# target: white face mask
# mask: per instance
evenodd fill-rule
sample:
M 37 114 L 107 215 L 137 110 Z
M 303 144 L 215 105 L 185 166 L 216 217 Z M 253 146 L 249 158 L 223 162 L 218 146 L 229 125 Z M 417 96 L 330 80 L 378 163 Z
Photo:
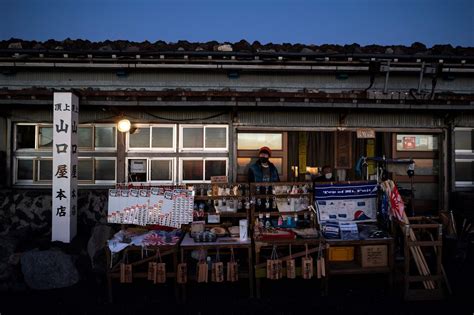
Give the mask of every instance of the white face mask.
M 327 179 L 331 179 L 332 177 L 332 173 L 328 173 L 326 174 L 325 175 L 326 180 Z

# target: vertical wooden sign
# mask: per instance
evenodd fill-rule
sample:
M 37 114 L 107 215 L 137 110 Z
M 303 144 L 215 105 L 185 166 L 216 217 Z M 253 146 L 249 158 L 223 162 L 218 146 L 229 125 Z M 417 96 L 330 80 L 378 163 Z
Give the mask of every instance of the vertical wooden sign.
M 54 93 L 53 108 L 54 117 L 53 128 L 53 170 L 52 177 L 53 181 L 52 200 L 52 241 L 59 241 L 68 243 L 75 237 L 77 230 L 77 181 L 78 157 L 77 153 L 78 141 L 78 124 L 79 102 L 77 96 L 69 92 L 63 92 L 59 93 Z
M 345 132 L 337 131 L 335 137 L 335 158 L 334 169 L 352 169 L 352 143 L 351 132 L 343 131 Z

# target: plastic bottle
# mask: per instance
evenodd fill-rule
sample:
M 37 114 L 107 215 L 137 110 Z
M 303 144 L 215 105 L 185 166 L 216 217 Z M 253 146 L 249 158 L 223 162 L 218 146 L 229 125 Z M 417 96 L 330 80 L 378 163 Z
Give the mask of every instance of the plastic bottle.
M 271 224 L 270 213 L 267 213 L 266 216 L 265 224 L 265 228 L 267 229 L 271 228 Z

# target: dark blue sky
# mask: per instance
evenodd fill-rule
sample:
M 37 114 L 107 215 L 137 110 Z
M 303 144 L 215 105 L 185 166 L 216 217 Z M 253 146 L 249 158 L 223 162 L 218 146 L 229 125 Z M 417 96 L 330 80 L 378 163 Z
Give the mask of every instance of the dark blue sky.
M 474 0 L 290 0 L 173 0 L 0 0 L 0 39 L 18 38 L 43 41 L 49 39 L 81 38 L 96 41 L 122 39 L 137 41 L 148 40 L 152 42 L 160 39 L 169 42 L 183 40 L 204 42 L 212 40 L 233 42 L 241 40 L 280 43 L 287 42 L 292 43 L 319 44 L 329 43 L 340 44 L 358 43 L 362 45 L 377 44 L 385 45 L 400 44 L 409 45 L 417 40 L 429 46 L 443 44 L 474 46 Z

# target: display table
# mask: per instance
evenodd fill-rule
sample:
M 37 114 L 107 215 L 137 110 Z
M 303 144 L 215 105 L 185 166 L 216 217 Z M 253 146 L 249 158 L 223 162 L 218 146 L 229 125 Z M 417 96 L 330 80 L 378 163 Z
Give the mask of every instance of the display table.
M 278 258 L 284 262 L 290 258 L 290 250 L 291 252 L 291 258 L 296 259 L 300 259 L 306 256 L 306 247 L 308 247 L 308 255 L 313 257 L 314 263 L 314 268 L 316 268 L 316 257 L 321 245 L 324 249 L 324 241 L 321 239 L 300 239 L 296 238 L 294 239 L 263 240 L 255 240 L 255 257 L 256 262 L 255 266 L 256 288 L 256 294 L 257 298 L 261 298 L 262 284 L 262 278 L 266 281 L 276 281 L 274 280 L 266 280 L 266 259 L 261 254 L 266 254 L 267 258 L 275 246 L 278 251 L 285 254 Z M 321 289 L 325 288 L 325 278 L 317 279 L 315 271 L 314 276 L 312 280 L 321 280 Z M 301 268 L 297 266 L 296 271 L 296 276 L 301 278 Z M 283 274 L 286 274 L 286 267 L 283 263 Z M 299 262 L 295 263 L 298 266 Z
M 386 274 L 388 277 L 388 283 L 390 288 L 392 288 L 393 280 L 394 256 L 394 239 L 390 237 L 377 239 L 372 238 L 360 240 L 350 240 L 326 239 L 326 270 L 327 275 L 326 286 L 327 284 L 326 290 L 328 290 L 329 279 L 333 276 L 339 275 L 370 274 Z M 383 263 L 371 262 L 375 265 L 379 264 L 379 266 L 363 266 L 362 259 L 362 250 L 368 251 L 373 248 L 380 249 L 379 245 L 386 246 L 386 264 Z M 344 248 L 347 247 L 353 247 L 353 259 L 349 261 L 330 261 L 330 254 L 331 248 Z M 368 257 L 369 261 L 364 264 L 370 264 L 370 252 Z
M 140 246 L 129 246 L 118 253 L 114 253 L 113 256 L 118 256 L 118 259 L 113 259 L 110 249 L 106 246 L 107 268 L 107 273 L 106 271 L 109 303 L 113 303 L 113 279 L 120 279 L 120 263 L 126 263 L 131 264 L 133 269 L 132 274 L 133 279 L 147 279 L 148 275 L 148 263 L 151 262 L 157 261 L 158 257 L 158 250 L 163 262 L 166 262 L 166 278 L 172 278 L 176 300 L 179 300 L 179 292 L 176 280 L 176 268 L 178 261 L 178 248 L 179 242 L 173 245 L 152 246 L 144 248 Z
M 218 249 L 221 260 L 225 264 L 228 260 L 222 258 L 226 256 L 230 257 L 231 250 L 234 250 L 236 256 L 243 257 L 247 260 L 247 264 L 239 264 L 239 279 L 248 279 L 249 291 L 250 297 L 253 297 L 254 278 L 252 265 L 253 259 L 253 255 L 251 239 L 247 239 L 246 241 L 242 241 L 238 238 L 232 237 L 218 237 L 215 242 L 195 242 L 188 232 L 186 233 L 180 245 L 181 253 L 181 261 L 186 261 L 188 264 L 193 263 L 197 264 L 198 260 L 191 259 L 191 252 L 195 250 L 207 250 L 209 255 L 210 254 L 214 257 Z M 182 297 L 185 302 L 186 298 L 186 284 L 180 285 L 182 292 Z M 188 270 L 188 282 L 196 280 L 196 275 L 191 275 Z

